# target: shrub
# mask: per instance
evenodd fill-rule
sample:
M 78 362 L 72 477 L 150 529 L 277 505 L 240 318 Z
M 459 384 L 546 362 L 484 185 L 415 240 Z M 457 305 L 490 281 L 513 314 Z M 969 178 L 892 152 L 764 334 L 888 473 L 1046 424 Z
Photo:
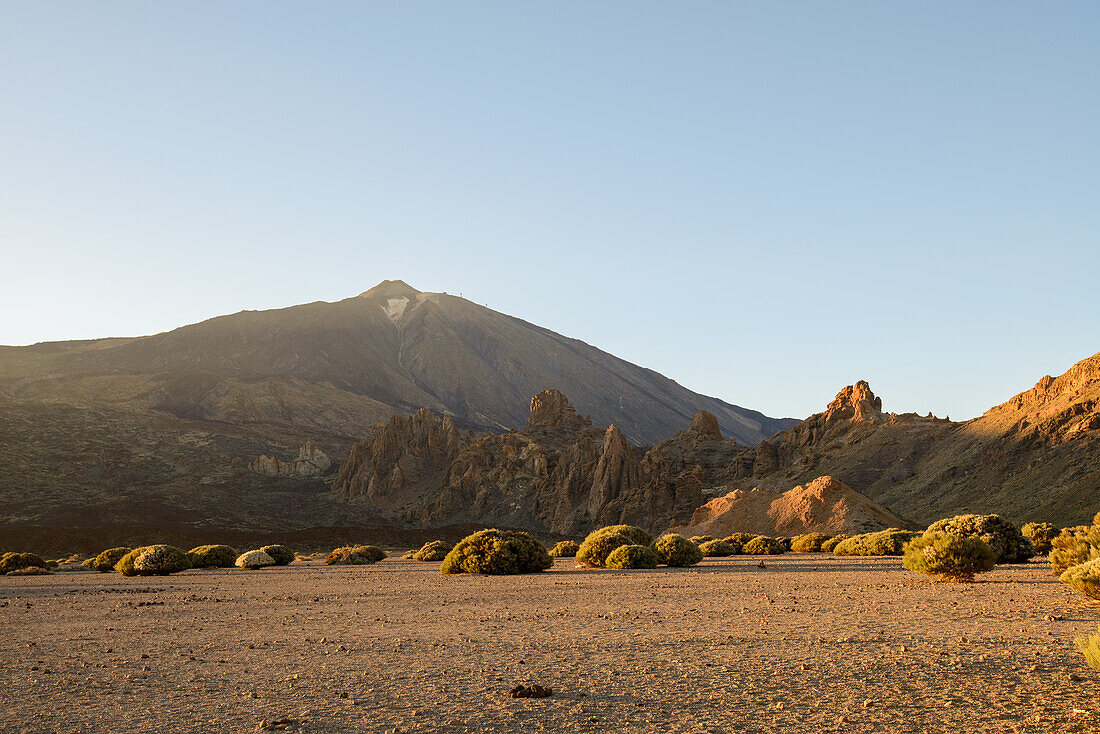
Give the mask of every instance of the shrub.
M 660 559 L 653 547 L 645 545 L 622 545 L 612 551 L 605 560 L 605 566 L 610 569 L 647 569 L 656 568 Z
M 260 550 L 271 556 L 277 566 L 283 566 L 288 565 L 295 560 L 295 551 L 288 546 L 276 544 L 262 546 Z
M 797 552 L 821 552 L 823 543 L 831 538 L 826 533 L 809 533 L 794 537 L 791 542 L 790 550 Z
M 1091 599 L 1100 600 L 1100 557 L 1072 567 L 1062 573 L 1059 579 L 1062 583 L 1069 585 L 1083 595 Z
M 830 553 L 834 552 L 836 546 L 850 537 L 849 534 L 841 533 L 823 542 L 821 546 L 822 552 Z
M 127 547 L 117 547 L 103 551 L 90 560 L 90 564 L 87 566 L 101 573 L 110 573 L 115 570 L 115 566 L 122 558 L 134 549 Z
M 1051 549 L 1051 541 L 1059 534 L 1059 530 L 1052 523 L 1042 522 L 1031 522 L 1023 525 L 1021 529 L 1021 533 L 1030 540 L 1034 549 L 1037 554 L 1048 554 Z
M 336 564 L 345 565 L 358 565 L 373 564 L 386 557 L 386 553 L 374 545 L 358 545 L 356 546 L 346 546 L 335 549 L 327 556 L 326 563 L 330 565 Z
M 1085 657 L 1087 664 L 1094 669 L 1100 671 L 1100 628 L 1098 628 L 1098 633 L 1092 636 L 1076 638 L 1075 642 Z
M 1069 568 L 1087 562 L 1092 557 L 1100 555 L 1090 541 L 1090 529 L 1086 526 L 1064 528 L 1051 542 L 1052 549 L 1049 553 L 1049 558 L 1054 574 L 1060 575 Z
M 759 537 L 757 534 L 751 533 L 734 533 L 722 540 L 735 548 L 734 555 L 743 553 L 743 546 L 754 538 Z
M 553 561 L 543 545 L 526 533 L 486 529 L 473 534 L 463 539 L 448 553 L 441 566 L 441 574 L 463 573 L 502 575 L 540 572 L 552 566 Z
M 780 543 L 787 551 L 791 550 L 791 544 L 792 540 L 790 537 L 782 536 L 778 536 L 773 538 Z
M 115 566 L 116 571 L 125 576 L 139 576 L 166 575 L 186 570 L 192 568 L 187 553 L 174 546 L 160 544 L 136 548 L 122 557 Z
M 669 533 L 662 536 L 655 541 L 653 547 L 657 554 L 660 562 L 671 567 L 688 567 L 698 564 L 703 558 L 703 553 L 698 545 L 681 535 L 673 533 Z
M 996 564 L 996 556 L 991 547 L 979 538 L 953 535 L 947 532 L 928 532 L 906 544 L 904 551 L 903 566 L 910 570 L 934 576 L 939 576 L 952 581 L 972 581 L 975 574 L 989 572 Z
M 857 535 L 840 542 L 834 548 L 834 554 L 841 556 L 876 556 L 880 555 L 895 556 L 902 556 L 905 544 L 921 534 L 913 532 L 892 528 L 887 530 Z
M 690 541 L 699 545 L 706 543 L 714 540 L 713 536 L 705 535 L 699 535 L 697 536 L 693 536 L 689 538 Z
M 252 550 L 244 553 L 235 559 L 235 565 L 240 568 L 249 569 L 257 569 L 262 567 L 273 566 L 277 565 L 274 558 L 268 553 L 262 550 Z
M 30 566 L 26 566 L 8 572 L 4 575 L 9 576 L 23 576 L 46 575 L 50 575 L 53 573 L 48 567 Z
M 598 529 L 589 534 L 579 546 L 576 555 L 577 561 L 584 565 L 592 567 L 602 567 L 607 556 L 610 552 L 621 545 L 649 545 L 653 542 L 651 536 L 640 528 L 628 525 L 616 525 Z
M 81 562 L 81 567 L 87 569 L 92 570 L 96 570 L 95 565 L 96 557 L 90 557 Z
M 576 557 L 580 546 L 576 541 L 571 540 L 567 540 L 556 543 L 549 551 L 550 557 Z
M 31 567 L 47 569 L 47 564 L 38 554 L 28 553 L 8 552 L 0 556 L 0 574 L 5 574 Z
M 777 555 L 785 553 L 787 549 L 779 539 L 763 536 L 758 536 L 747 542 L 743 547 L 743 553 L 747 555 Z
M 928 527 L 927 532 L 944 532 L 961 537 L 977 537 L 986 543 L 993 549 L 999 563 L 1011 563 L 1022 562 L 1033 556 L 1035 552 L 1030 542 L 1015 525 L 995 514 L 989 515 L 965 514 L 937 521 Z
M 424 544 L 422 547 L 411 556 L 413 560 L 428 562 L 439 562 L 443 560 L 453 547 L 453 545 L 441 540 L 435 540 Z
M 722 540 L 711 540 L 698 545 L 704 557 L 728 557 L 736 554 L 737 550 L 735 546 Z
M 233 566 L 239 555 L 235 549 L 225 545 L 202 545 L 194 548 L 187 553 L 193 568 L 228 568 Z

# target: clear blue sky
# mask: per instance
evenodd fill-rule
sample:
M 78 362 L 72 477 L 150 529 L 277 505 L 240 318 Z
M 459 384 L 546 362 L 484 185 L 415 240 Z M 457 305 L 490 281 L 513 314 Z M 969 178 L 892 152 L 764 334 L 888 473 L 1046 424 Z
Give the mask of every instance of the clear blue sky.
M 667 375 L 693 389 L 775 415 L 803 416 L 820 409 L 844 385 L 865 377 L 889 409 L 968 418 L 1100 349 L 1100 3 L 974 2 L 624 2 L 534 3 L 34 2 L 0 2 L 0 343 L 152 333 L 226 312 L 348 297 L 392 277 L 424 290 L 449 291 L 585 341 Z

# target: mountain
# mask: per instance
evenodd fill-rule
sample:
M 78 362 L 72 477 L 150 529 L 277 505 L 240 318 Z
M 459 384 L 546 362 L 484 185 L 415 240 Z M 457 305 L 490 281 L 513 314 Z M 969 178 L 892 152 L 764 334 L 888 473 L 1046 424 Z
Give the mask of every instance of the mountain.
M 448 294 L 419 292 L 401 281 L 385 281 L 356 297 L 265 311 L 245 311 L 151 336 L 0 347 L 0 525 L 103 526 L 140 522 L 152 526 L 279 527 L 353 523 L 372 516 L 332 495 L 327 482 L 354 442 L 368 433 L 374 423 L 424 408 L 460 429 L 501 432 L 526 426 L 529 397 L 550 387 L 565 391 L 594 425 L 612 425 L 630 443 L 655 443 L 688 424 L 700 409 L 713 414 L 721 431 L 743 444 L 753 444 L 797 421 L 777 419 L 692 392 L 655 372 L 624 361 L 581 342 Z
M 1100 353 L 1078 363 L 1060 377 L 1043 377 L 1033 388 L 967 422 L 957 422 L 926 416 L 882 412 L 882 402 L 863 381 L 843 389 L 823 411 L 751 448 L 742 448 L 730 469 L 730 488 L 748 489 L 763 484 L 779 490 L 828 474 L 922 526 L 945 516 L 964 512 L 1001 513 L 1017 521 L 1043 520 L 1068 525 L 1084 522 L 1100 508 Z

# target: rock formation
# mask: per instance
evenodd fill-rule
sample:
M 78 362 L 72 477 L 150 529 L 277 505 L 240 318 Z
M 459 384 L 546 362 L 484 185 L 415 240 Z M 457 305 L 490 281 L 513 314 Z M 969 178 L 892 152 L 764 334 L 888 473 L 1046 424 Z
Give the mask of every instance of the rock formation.
M 760 486 L 748 490 L 736 489 L 723 496 L 712 500 L 695 511 L 687 525 L 675 528 L 677 532 L 687 535 L 709 535 L 721 537 L 737 532 L 749 532 L 772 536 L 790 536 L 811 532 L 856 534 L 891 527 L 903 527 L 907 524 L 888 510 L 831 476 L 823 476 L 780 493 Z
M 340 467 L 333 490 L 355 503 L 367 502 L 393 519 L 429 526 L 471 521 L 529 528 L 576 535 L 603 524 L 630 523 L 657 530 L 677 519 L 685 521 L 702 501 L 702 488 L 715 481 L 737 449 L 734 443 L 723 441 L 713 414 L 697 413 L 691 427 L 652 448 L 633 446 L 615 425 L 601 431 L 577 414 L 564 395 L 549 389 L 532 398 L 530 416 L 523 430 L 497 435 L 457 431 L 448 417 L 440 418 L 426 410 L 374 426 L 366 438 L 356 443 Z
M 321 449 L 314 446 L 312 442 L 308 441 L 300 447 L 297 459 L 282 461 L 275 457 L 270 457 L 262 455 L 248 465 L 249 470 L 266 476 L 277 477 L 319 477 L 326 473 L 332 466 L 332 461 Z

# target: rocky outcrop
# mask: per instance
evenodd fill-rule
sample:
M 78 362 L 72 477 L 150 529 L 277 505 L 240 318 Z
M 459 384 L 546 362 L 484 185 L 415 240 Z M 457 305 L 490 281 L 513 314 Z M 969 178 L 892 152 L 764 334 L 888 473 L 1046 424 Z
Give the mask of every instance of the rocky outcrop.
M 696 416 L 691 427 L 655 447 L 634 447 L 615 425 L 603 430 L 592 428 L 590 419 L 579 417 L 564 395 L 549 389 L 532 398 L 530 416 L 523 430 L 499 435 L 457 431 L 447 418 L 438 418 L 426 410 L 374 426 L 366 438 L 355 445 L 339 471 L 333 489 L 355 503 L 367 502 L 391 518 L 426 525 L 478 522 L 530 528 L 565 534 L 578 534 L 601 525 L 629 523 L 657 530 L 676 520 L 686 520 L 703 499 L 702 489 L 721 475 L 728 460 L 737 453 L 735 443 L 723 441 L 714 416 L 703 413 Z
M 723 496 L 712 500 L 695 511 L 689 523 L 675 529 L 686 535 L 709 535 L 721 537 L 737 532 L 749 532 L 772 536 L 790 536 L 811 532 L 855 534 L 892 527 L 905 527 L 905 522 L 883 507 L 831 476 L 824 476 L 781 493 L 760 486 L 748 490 L 736 489 Z
M 249 470 L 262 475 L 273 477 L 319 477 L 325 474 L 332 466 L 332 461 L 321 449 L 314 446 L 312 442 L 308 441 L 300 447 L 297 459 L 282 461 L 275 457 L 260 456 L 248 465 Z

